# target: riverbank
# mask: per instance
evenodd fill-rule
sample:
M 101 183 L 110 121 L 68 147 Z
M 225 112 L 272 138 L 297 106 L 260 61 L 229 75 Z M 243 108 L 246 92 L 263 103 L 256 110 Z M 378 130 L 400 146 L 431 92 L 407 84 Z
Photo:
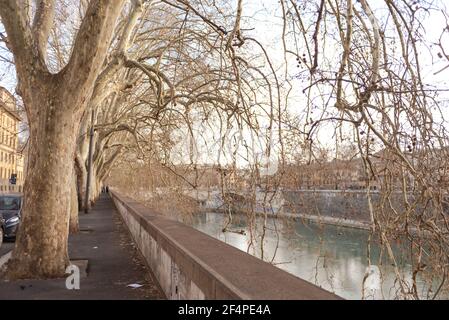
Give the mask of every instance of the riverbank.
M 318 224 L 323 224 L 337 226 L 339 227 L 352 228 L 364 230 L 370 230 L 371 228 L 369 222 L 358 221 L 356 220 L 344 218 L 338 218 L 326 216 L 322 216 L 296 213 L 281 212 L 276 214 L 268 213 L 267 216 L 280 219 L 304 220 Z M 207 209 L 203 208 L 200 212 L 203 213 L 207 212 L 226 213 L 226 210 L 222 209 Z M 246 211 L 234 211 L 234 213 L 239 214 L 246 214 Z M 259 212 L 254 213 L 258 216 L 263 216 L 266 214 Z

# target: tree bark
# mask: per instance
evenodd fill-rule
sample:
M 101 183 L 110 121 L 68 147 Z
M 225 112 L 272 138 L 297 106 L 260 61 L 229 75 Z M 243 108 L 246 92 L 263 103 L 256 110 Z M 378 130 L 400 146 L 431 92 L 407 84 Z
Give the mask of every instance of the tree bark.
M 72 176 L 71 190 L 70 197 L 70 217 L 69 230 L 70 234 L 75 234 L 79 232 L 79 214 L 78 199 L 77 176 L 74 168 L 74 172 Z
M 24 198 L 21 224 L 12 256 L 7 265 L 7 276 L 14 279 L 27 278 L 47 278 L 63 276 L 69 261 L 67 248 L 69 228 L 71 195 L 74 171 L 73 159 L 80 122 L 105 59 L 124 0 L 91 0 L 73 43 L 71 56 L 66 66 L 56 74 L 51 74 L 46 64 L 46 46 L 53 21 L 53 14 L 41 14 L 35 22 L 31 31 L 26 13 L 20 0 L 5 0 L 0 2 L 0 15 L 7 34 L 8 46 L 13 53 L 18 82 L 18 91 L 23 99 L 30 127 L 28 171 L 24 189 Z M 54 10 L 53 1 L 49 0 L 45 10 Z
M 78 198 L 79 210 L 84 212 L 85 208 L 86 185 L 87 175 L 86 160 L 87 160 L 89 145 L 89 125 L 90 113 L 87 109 L 82 118 L 80 126 L 79 136 L 77 150 L 75 156 L 75 165 L 77 176 Z
M 85 188 L 86 186 L 87 172 L 84 158 L 79 154 L 76 155 L 75 164 L 77 182 L 78 200 L 78 205 L 79 211 L 84 211 L 85 208 L 84 208 L 86 192 Z
M 97 171 L 94 163 L 92 163 L 91 177 L 91 181 L 89 198 L 89 202 L 91 207 L 93 206 L 95 202 L 98 198 L 99 194 L 98 189 L 99 183 L 97 177 L 96 171 Z
M 30 122 L 29 169 L 24 188 L 24 203 L 22 213 L 22 220 L 12 257 L 8 264 L 8 276 L 15 279 L 22 278 L 43 278 L 63 276 L 66 267 L 69 263 L 67 244 L 69 228 L 70 208 L 73 178 L 74 174 L 73 157 L 79 122 L 72 120 L 80 117 L 76 114 L 66 112 L 65 105 L 74 101 L 58 93 L 50 80 L 46 89 L 35 92 L 32 103 L 39 105 L 39 111 L 34 114 L 34 120 Z

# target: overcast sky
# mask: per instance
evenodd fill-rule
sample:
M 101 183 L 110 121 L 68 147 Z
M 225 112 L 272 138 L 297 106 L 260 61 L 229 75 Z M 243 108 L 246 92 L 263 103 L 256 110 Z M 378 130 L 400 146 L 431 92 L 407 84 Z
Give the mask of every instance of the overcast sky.
M 282 69 L 284 62 L 284 57 L 282 47 L 281 38 L 283 23 L 282 17 L 278 0 L 244 0 L 242 28 L 246 34 L 250 34 L 261 42 L 267 50 L 276 68 L 283 75 L 284 69 Z M 432 57 L 436 57 L 439 50 L 430 46 L 429 47 L 421 46 L 422 72 L 425 84 L 434 86 L 443 91 L 449 89 L 449 69 L 435 75 L 435 73 L 445 67 L 448 62 L 442 59 L 433 60 Z M 423 23 L 429 46 L 432 42 L 437 42 L 442 31 L 446 23 L 440 11 L 433 11 L 428 13 Z M 304 97 L 302 90 L 306 84 L 299 80 L 291 79 L 294 89 L 291 93 L 288 108 L 290 112 L 301 114 L 303 105 L 305 104 Z M 13 93 L 16 83 L 14 70 L 9 63 L 0 60 L 0 85 L 5 87 Z M 287 75 L 293 78 L 297 71 L 295 58 L 290 55 L 287 62 L 289 66 L 290 73 Z M 383 1 L 369 1 L 380 18 L 385 10 L 382 6 Z M 321 131 L 320 136 L 323 141 L 332 141 L 333 132 L 325 127 Z M 10 57 L 5 48 L 0 46 L 0 56 Z M 210 132 L 208 139 L 213 142 L 216 137 L 215 133 Z M 442 7 L 446 3 L 442 0 L 437 0 L 438 5 Z M 320 54 L 331 55 L 335 53 L 330 51 Z M 449 36 L 446 36 L 445 40 L 449 45 Z M 448 97 L 448 93 L 442 93 L 442 97 Z M 0 26 L 2 32 L 4 28 Z M 433 55 L 429 54 L 429 51 L 433 53 Z

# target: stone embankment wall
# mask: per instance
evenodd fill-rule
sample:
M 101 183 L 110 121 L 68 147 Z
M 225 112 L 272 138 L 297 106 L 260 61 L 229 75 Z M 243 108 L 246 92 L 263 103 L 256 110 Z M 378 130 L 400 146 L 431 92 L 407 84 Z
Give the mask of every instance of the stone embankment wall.
M 157 214 L 134 200 L 112 192 L 112 197 L 116 206 L 129 230 L 136 244 L 159 283 L 168 299 L 257 299 L 261 300 L 276 299 L 310 300 L 315 299 L 340 299 L 339 297 L 306 281 L 292 275 L 272 265 L 177 221 L 166 218 Z

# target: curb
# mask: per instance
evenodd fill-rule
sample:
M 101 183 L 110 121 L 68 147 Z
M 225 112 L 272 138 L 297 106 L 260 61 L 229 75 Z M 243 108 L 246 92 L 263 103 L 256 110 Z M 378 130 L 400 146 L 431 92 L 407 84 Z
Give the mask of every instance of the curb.
M 0 268 L 10 259 L 12 254 L 12 250 L 0 257 Z

